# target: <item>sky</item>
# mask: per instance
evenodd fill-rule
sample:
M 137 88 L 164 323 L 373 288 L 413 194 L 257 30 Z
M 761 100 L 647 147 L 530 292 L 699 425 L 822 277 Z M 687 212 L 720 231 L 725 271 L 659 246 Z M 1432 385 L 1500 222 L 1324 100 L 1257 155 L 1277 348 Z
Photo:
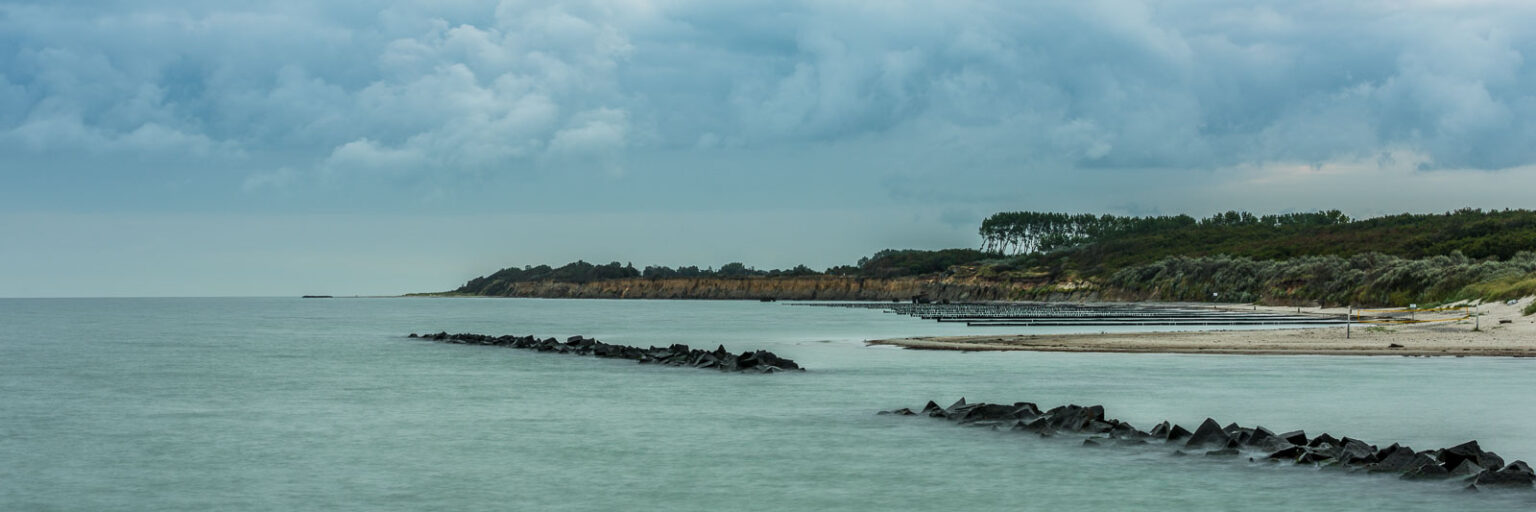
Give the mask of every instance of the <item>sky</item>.
M 1536 207 L 1536 66 L 1536 2 L 1484 0 L 1242 1 L 567 1 L 387 0 L 353 2 L 0 0 L 0 297 L 373 295 L 444 290 L 503 267 L 584 261 L 714 266 L 737 260 L 758 268 L 844 265 L 884 248 L 977 247 L 979 221 L 994 212 L 1028 210 L 1146 215 L 1341 210 L 1353 215 Z

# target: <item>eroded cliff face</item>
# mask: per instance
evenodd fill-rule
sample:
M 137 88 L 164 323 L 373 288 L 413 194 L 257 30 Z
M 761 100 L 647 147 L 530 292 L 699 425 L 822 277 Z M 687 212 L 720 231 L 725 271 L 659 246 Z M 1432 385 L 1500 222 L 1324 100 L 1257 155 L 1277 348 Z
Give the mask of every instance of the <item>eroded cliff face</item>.
M 1073 298 L 1077 293 L 1070 289 L 1041 293 L 1041 282 L 1015 281 L 998 281 L 970 278 L 938 277 L 877 279 L 813 276 L 805 277 L 743 278 L 735 279 L 723 278 L 622 279 L 585 283 L 539 282 L 508 283 L 499 296 L 553 298 L 709 299 L 742 300 L 772 299 L 789 300 L 865 300 L 872 301 L 909 300 L 917 296 L 926 296 L 929 300 L 972 301 L 1035 299 L 1051 299 L 1060 300 Z

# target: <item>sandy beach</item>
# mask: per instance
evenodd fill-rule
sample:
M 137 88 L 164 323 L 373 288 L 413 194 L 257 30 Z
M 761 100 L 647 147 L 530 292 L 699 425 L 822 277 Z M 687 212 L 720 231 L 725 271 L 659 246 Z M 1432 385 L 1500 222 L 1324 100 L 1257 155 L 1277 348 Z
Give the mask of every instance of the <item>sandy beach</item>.
M 1521 311 L 1533 298 L 1528 297 L 1510 305 L 1501 302 L 1478 305 L 1479 320 L 1468 319 L 1451 322 L 1393 325 L 1358 324 L 1351 327 L 1347 339 L 1345 327 L 1255 330 L 1237 330 L 1049 335 L 989 335 L 899 338 L 866 341 L 870 344 L 902 346 L 911 349 L 978 351 L 1016 350 L 1089 352 L 1332 355 L 1393 356 L 1477 356 L 1536 357 L 1536 316 L 1522 316 Z M 1249 311 L 1297 312 L 1297 308 L 1240 305 L 1218 307 Z M 1343 316 L 1346 309 L 1301 308 L 1303 312 Z

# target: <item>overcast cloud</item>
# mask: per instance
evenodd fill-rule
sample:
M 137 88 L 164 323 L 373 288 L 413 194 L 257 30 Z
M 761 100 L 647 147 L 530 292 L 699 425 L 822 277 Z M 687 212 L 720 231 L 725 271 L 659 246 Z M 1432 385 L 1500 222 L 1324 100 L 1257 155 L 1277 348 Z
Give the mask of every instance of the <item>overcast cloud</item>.
M 11 254 L 48 254 L 44 233 L 103 224 L 89 219 L 237 215 L 281 225 L 305 214 L 354 215 L 359 224 L 380 213 L 533 215 L 556 227 L 565 213 L 656 214 L 680 230 L 710 214 L 772 219 L 777 212 L 836 211 L 824 236 L 840 238 L 836 248 L 771 251 L 748 235 L 723 240 L 760 266 L 842 263 L 879 248 L 973 244 L 975 221 L 997 210 L 1039 209 L 1123 213 L 1206 213 L 1229 208 L 1276 211 L 1340 208 L 1357 215 L 1477 207 L 1529 207 L 1536 174 L 1536 75 L 1526 61 L 1536 48 L 1536 4 L 1520 1 L 1294 1 L 848 2 L 590 1 L 195 2 L 144 1 L 0 2 L 0 215 L 9 216 L 14 242 L 36 248 Z M 624 258 L 648 253 L 660 263 L 707 264 L 698 253 L 670 252 L 635 242 L 609 251 L 501 249 L 499 259 Z M 614 237 L 615 230 L 572 222 L 571 238 Z M 870 235 L 871 219 L 910 224 L 911 229 Z M 394 287 L 374 282 L 368 292 L 413 291 L 426 277 Z M 167 226 L 178 246 L 195 247 L 200 236 Z M 488 272 L 460 260 L 440 260 L 463 276 Z M 521 246 L 576 246 L 548 233 Z M 764 220 L 757 230 L 792 232 L 795 225 Z M 213 293 L 221 290 L 181 287 L 164 293 Z M 266 240 L 275 246 L 290 242 L 276 228 Z

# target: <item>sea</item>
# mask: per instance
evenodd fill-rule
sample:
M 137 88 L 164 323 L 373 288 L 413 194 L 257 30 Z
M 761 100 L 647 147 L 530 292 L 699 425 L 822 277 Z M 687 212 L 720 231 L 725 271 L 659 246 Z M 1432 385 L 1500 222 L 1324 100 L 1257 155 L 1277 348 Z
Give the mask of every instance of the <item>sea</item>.
M 1192 428 L 1204 419 L 1359 438 L 1383 446 L 1397 441 L 1422 450 L 1474 440 L 1508 460 L 1536 458 L 1536 359 L 919 351 L 864 344 L 870 338 L 998 332 L 1069 332 L 1071 328 L 969 328 L 865 309 L 827 308 L 760 302 L 437 298 L 0 299 L 0 511 L 228 511 L 309 510 L 406 511 L 844 511 L 941 510 L 1416 511 L 1536 509 L 1536 491 L 1468 492 L 1454 482 L 1407 482 L 1393 476 L 1204 456 L 1175 457 L 1168 446 L 1085 448 L 1078 439 L 964 427 L 936 419 L 875 414 L 882 410 L 956 401 L 1103 404 L 1109 415 L 1146 429 L 1165 419 Z M 586 335 L 611 343 L 772 351 L 809 369 L 802 373 L 738 374 L 491 347 L 447 345 L 406 336 L 437 331 L 548 336 Z

